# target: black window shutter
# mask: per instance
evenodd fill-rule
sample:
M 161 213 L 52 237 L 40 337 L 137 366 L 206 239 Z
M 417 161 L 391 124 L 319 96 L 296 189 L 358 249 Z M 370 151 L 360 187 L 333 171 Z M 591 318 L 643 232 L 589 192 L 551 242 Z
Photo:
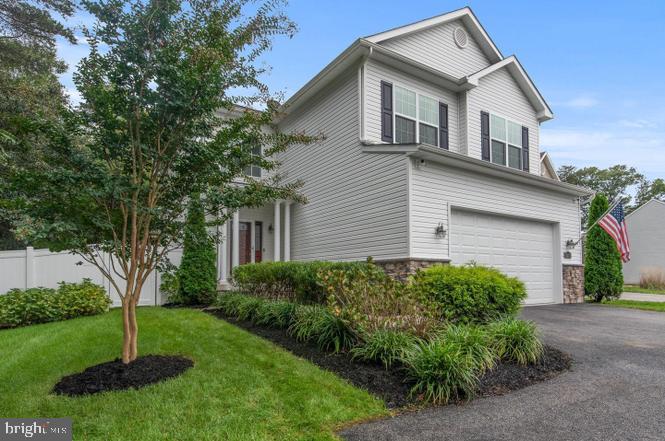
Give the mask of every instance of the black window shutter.
M 524 171 L 529 172 L 529 132 L 527 127 L 523 126 L 522 129 L 522 167 Z
M 393 105 L 392 92 L 393 88 L 392 84 L 381 80 L 381 137 L 382 141 L 392 143 L 393 141 Z
M 481 111 L 481 158 L 486 161 L 490 161 L 490 130 L 489 113 Z
M 449 136 L 448 113 L 448 108 L 447 104 L 443 103 L 439 103 L 439 147 L 448 150 L 449 148 Z

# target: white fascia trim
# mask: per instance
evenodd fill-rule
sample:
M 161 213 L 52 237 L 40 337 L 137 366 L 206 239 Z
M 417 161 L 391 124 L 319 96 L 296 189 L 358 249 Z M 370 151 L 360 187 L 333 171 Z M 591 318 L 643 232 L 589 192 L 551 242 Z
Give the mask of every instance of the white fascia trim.
M 365 153 L 378 154 L 404 154 L 408 156 L 468 170 L 484 174 L 498 177 L 562 193 L 578 196 L 588 196 L 593 192 L 585 188 L 522 171 L 499 165 L 436 147 L 420 144 L 378 144 L 372 145 L 364 144 L 361 151 Z
M 504 59 L 475 73 L 464 78 L 462 83 L 470 85 L 472 87 L 478 87 L 480 79 L 502 68 L 506 67 L 513 76 L 537 112 L 536 116 L 539 122 L 547 121 L 553 118 L 554 116 L 549 106 L 537 88 L 520 63 L 516 56 L 512 55 Z
M 388 30 L 380 33 L 365 37 L 365 39 L 373 43 L 377 43 L 419 31 L 438 25 L 460 19 L 463 21 L 488 57 L 492 63 L 503 59 L 502 54 L 482 26 L 469 6 L 464 8 L 413 23 Z
M 560 178 L 557 173 L 552 160 L 551 159 L 547 151 L 542 153 L 540 160 L 542 166 L 543 163 L 548 170 L 556 179 L 556 180 L 560 181 Z

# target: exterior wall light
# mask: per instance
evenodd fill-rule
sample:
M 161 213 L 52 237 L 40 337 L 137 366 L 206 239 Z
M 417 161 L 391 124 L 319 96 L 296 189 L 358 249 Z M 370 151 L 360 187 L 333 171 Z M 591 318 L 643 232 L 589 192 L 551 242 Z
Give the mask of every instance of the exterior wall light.
M 445 230 L 443 223 L 439 223 L 435 228 L 435 236 L 438 238 L 445 238 L 447 233 L 447 230 Z
M 271 235 L 273 233 L 274 229 L 272 224 L 271 223 L 268 227 L 268 231 Z

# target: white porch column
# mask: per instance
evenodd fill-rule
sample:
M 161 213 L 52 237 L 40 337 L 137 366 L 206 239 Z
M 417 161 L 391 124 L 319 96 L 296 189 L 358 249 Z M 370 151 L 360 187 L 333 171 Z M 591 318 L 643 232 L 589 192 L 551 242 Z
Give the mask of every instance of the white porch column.
M 240 221 L 239 215 L 239 211 L 235 211 L 233 214 L 232 235 L 232 268 L 239 266 L 239 219 Z
M 274 217 L 273 226 L 274 240 L 273 261 L 280 261 L 280 252 L 281 242 L 280 238 L 281 232 L 281 216 L 280 209 L 282 200 L 276 200 L 274 208 Z
M 283 261 L 290 261 L 290 242 L 291 238 L 290 231 L 290 211 L 291 201 L 285 201 L 284 212 L 284 252 Z
M 229 226 L 228 222 L 226 222 L 220 226 L 220 235 L 221 237 L 218 243 L 218 258 L 219 262 L 218 267 L 219 281 L 223 282 L 228 280 L 228 250 Z M 226 215 L 226 209 L 223 214 Z

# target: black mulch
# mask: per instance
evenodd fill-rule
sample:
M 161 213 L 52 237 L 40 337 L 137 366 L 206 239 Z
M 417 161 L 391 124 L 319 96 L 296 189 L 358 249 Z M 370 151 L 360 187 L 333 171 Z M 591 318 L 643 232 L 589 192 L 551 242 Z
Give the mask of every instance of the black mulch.
M 330 371 L 345 379 L 356 386 L 366 390 L 383 400 L 388 408 L 398 408 L 418 404 L 416 397 L 409 397 L 411 384 L 406 382 L 404 371 L 397 367 L 387 370 L 380 364 L 366 363 L 351 359 L 350 355 L 345 353 L 334 354 L 321 351 L 315 344 L 298 342 L 283 329 L 277 329 L 256 325 L 248 321 L 239 321 L 225 315 L 218 309 L 209 309 L 205 311 L 213 315 L 272 342 L 296 355 L 308 360 L 322 368 Z M 478 393 L 481 396 L 501 395 L 553 377 L 559 373 L 570 368 L 571 360 L 568 355 L 554 348 L 546 346 L 545 355 L 542 361 L 536 365 L 522 366 L 512 363 L 501 363 L 492 371 L 486 374 L 481 380 Z
M 94 394 L 109 391 L 123 390 L 132 388 L 136 389 L 175 377 L 183 373 L 194 365 L 193 361 L 187 358 L 179 356 L 145 355 L 126 365 L 119 359 L 89 367 L 82 372 L 64 377 L 54 386 L 53 393 L 62 395 L 75 396 Z

